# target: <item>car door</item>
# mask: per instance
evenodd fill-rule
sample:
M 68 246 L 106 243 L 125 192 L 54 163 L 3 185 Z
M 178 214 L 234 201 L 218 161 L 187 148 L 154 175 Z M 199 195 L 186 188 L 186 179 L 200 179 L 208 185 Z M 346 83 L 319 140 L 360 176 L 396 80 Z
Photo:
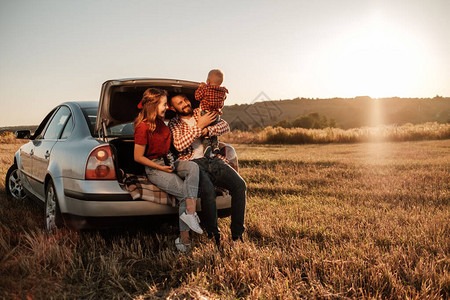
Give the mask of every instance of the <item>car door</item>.
M 71 115 L 70 109 L 66 106 L 61 106 L 53 116 L 50 122 L 42 135 L 38 137 L 33 141 L 34 147 L 34 152 L 32 156 L 32 163 L 33 189 L 37 194 L 38 197 L 43 198 L 45 197 L 45 188 L 44 183 L 49 163 L 51 159 L 51 153 L 52 149 L 60 137 L 65 126 Z
M 47 126 L 53 115 L 57 109 L 55 108 L 47 114 L 47 115 L 40 124 L 31 138 L 30 136 L 30 142 L 27 143 L 21 146 L 19 150 L 19 154 L 18 167 L 20 171 L 21 180 L 24 185 L 26 189 L 35 194 L 34 189 L 35 184 L 35 180 L 32 174 L 32 158 L 34 154 L 35 144 L 34 140 L 38 139 L 43 134 L 44 130 Z

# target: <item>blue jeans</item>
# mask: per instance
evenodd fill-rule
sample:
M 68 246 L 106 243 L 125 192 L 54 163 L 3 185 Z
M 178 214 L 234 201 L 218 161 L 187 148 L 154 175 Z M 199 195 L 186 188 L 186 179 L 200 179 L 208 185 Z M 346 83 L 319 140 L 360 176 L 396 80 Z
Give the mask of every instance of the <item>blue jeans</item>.
M 179 215 L 186 211 L 186 205 L 185 200 L 191 198 L 198 199 L 199 173 L 199 169 L 198 165 L 190 161 L 177 160 L 174 164 L 175 169 L 173 173 L 166 172 L 146 166 L 145 169 L 148 179 L 159 188 L 167 193 L 172 195 L 179 200 Z M 179 218 L 179 225 L 180 231 L 188 231 L 191 229 Z M 164 160 L 161 158 L 157 159 L 153 159 L 152 161 L 160 165 L 164 165 Z
M 227 189 L 232 197 L 231 218 L 231 231 L 232 237 L 236 238 L 241 237 L 245 229 L 244 225 L 245 219 L 246 195 L 246 183 L 242 178 L 233 168 L 216 157 L 210 158 L 202 158 L 191 160 L 200 166 L 200 192 L 202 211 L 205 218 L 206 229 L 209 235 L 220 235 L 217 223 L 217 214 L 215 186 Z
M 218 136 L 205 136 L 207 137 L 202 137 L 201 140 L 204 150 L 205 149 L 209 146 L 211 146 L 213 150 L 217 148 L 219 148 Z M 211 123 L 207 126 L 210 126 L 218 124 L 221 119 L 220 120 L 220 115 L 217 115 L 216 120 Z M 202 116 L 207 113 L 211 111 L 207 110 L 202 110 L 201 113 Z

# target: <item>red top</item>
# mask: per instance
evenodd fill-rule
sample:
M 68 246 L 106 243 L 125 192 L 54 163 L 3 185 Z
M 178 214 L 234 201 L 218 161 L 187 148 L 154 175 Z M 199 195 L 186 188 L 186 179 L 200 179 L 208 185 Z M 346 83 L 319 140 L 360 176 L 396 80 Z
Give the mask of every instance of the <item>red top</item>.
M 162 120 L 156 117 L 156 127 L 154 132 L 152 133 L 149 132 L 149 125 L 144 122 L 139 123 L 135 129 L 134 137 L 135 141 L 135 144 L 143 145 L 147 145 L 145 156 L 150 159 L 159 158 L 165 154 L 167 154 L 169 151 L 171 140 L 171 134 L 169 129 Z
M 207 85 L 198 88 L 195 92 L 195 99 L 200 101 L 200 106 L 202 110 L 215 111 L 222 115 L 221 109 L 224 107 L 224 102 L 227 96 L 228 90 L 224 87 L 216 85 Z

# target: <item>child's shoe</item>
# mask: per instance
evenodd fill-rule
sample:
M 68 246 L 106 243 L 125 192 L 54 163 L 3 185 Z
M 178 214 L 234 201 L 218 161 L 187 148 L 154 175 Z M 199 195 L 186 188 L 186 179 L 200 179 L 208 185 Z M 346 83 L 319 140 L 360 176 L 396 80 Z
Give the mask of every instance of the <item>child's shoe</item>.
M 204 157 L 209 158 L 212 156 L 212 150 L 211 146 L 207 146 L 204 150 Z
M 214 148 L 212 152 L 217 155 L 218 154 L 220 154 L 220 149 L 221 148 L 218 147 Z

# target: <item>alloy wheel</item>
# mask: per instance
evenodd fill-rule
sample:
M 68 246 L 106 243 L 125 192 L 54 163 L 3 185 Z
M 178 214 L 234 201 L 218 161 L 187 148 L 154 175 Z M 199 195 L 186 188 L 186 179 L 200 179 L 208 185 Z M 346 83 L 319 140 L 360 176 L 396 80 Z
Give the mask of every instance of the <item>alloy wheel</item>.
M 14 169 L 10 174 L 8 180 L 8 185 L 9 191 L 13 198 L 18 199 L 24 199 L 26 196 L 25 192 L 23 187 L 18 173 L 18 169 Z

